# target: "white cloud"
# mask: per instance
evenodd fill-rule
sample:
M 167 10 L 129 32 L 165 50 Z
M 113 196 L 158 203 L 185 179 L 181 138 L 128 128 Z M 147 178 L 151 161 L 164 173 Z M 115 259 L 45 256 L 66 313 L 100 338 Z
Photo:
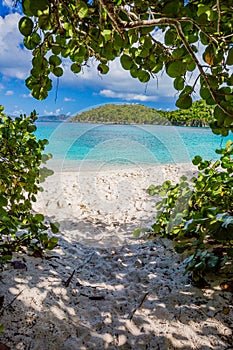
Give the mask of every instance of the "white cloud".
M 0 83 L 0 91 L 4 89 L 4 85 Z
M 20 96 L 23 98 L 33 98 L 31 94 L 31 93 L 27 94 L 21 94 Z
M 75 100 L 76 99 L 65 97 L 64 98 L 64 102 L 74 102 Z
M 13 5 L 12 0 L 3 0 L 2 4 L 4 4 L 2 5 L 10 8 L 8 9 L 11 9 Z
M 170 97 L 174 97 L 176 91 L 173 86 L 173 79 L 169 78 L 166 74 L 158 74 L 157 78 L 152 78 L 148 83 L 144 84 L 138 80 L 131 77 L 130 73 L 122 68 L 120 64 L 119 58 L 109 63 L 110 70 L 108 74 L 102 76 L 97 70 L 98 62 L 93 60 L 90 61 L 88 66 L 83 67 L 83 71 L 77 75 L 74 75 L 70 70 L 68 61 L 64 62 L 64 75 L 61 79 L 61 83 L 65 85 L 70 86 L 77 89 L 81 89 L 89 87 L 98 93 L 102 90 L 110 90 L 116 93 L 139 95 L 144 95 L 146 100 L 148 98 L 155 100 L 161 96 Z
M 44 115 L 48 116 L 53 115 L 58 115 L 62 113 L 62 108 L 59 108 L 54 111 L 50 111 L 44 110 Z
M 22 113 L 22 115 L 26 114 L 24 110 L 22 109 L 15 109 L 11 114 L 14 116 L 20 116 Z M 16 108 L 19 106 L 14 107 Z
M 14 91 L 10 90 L 8 90 L 5 92 L 5 96 L 9 96 L 14 95 Z
M 4 76 L 12 78 L 25 79 L 29 72 L 30 68 L 31 52 L 28 50 L 22 47 L 23 38 L 18 29 L 18 22 L 21 16 L 17 13 L 12 13 L 3 18 L 0 16 L 0 73 Z
M 102 96 L 106 97 L 119 99 L 129 101 L 139 101 L 143 102 L 152 101 L 156 101 L 158 100 L 158 96 L 148 96 L 143 94 L 125 93 L 113 92 L 115 91 L 111 90 L 103 89 L 105 90 L 101 90 L 99 94 Z

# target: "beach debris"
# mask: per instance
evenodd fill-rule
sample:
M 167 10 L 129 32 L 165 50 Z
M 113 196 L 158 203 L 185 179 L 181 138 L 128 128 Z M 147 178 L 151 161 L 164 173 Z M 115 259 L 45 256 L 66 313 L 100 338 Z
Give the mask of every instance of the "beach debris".
M 6 345 L 2 343 L 0 343 L 0 350 L 11 350 L 9 349 L 11 348 Z
M 73 277 L 75 273 L 75 270 L 73 270 L 73 271 L 69 277 L 64 283 L 65 287 L 68 287 L 71 282 Z
M 0 310 L 3 306 L 5 297 L 3 296 L 5 295 L 1 296 L 0 297 Z
M 27 270 L 27 268 L 26 264 L 21 262 L 22 261 L 14 260 L 16 261 L 12 261 L 11 264 L 12 265 L 14 269 L 23 269 Z
M 233 281 L 225 281 L 220 284 L 220 288 L 224 291 L 231 292 L 233 292 Z
M 132 319 L 136 311 L 141 307 L 149 293 L 150 292 L 145 292 L 147 293 L 144 293 L 140 299 L 138 304 L 132 311 L 129 316 L 129 320 L 133 320 Z
M 105 298 L 105 296 L 103 295 L 92 295 L 90 296 L 84 293 L 80 293 L 80 295 L 88 298 L 91 300 L 104 300 Z
M 4 311 L 12 306 L 12 305 L 19 296 L 23 293 L 24 289 L 23 289 L 10 301 L 12 302 L 8 303 L 5 307 L 2 307 L 2 309 L 0 313 L 0 315 L 3 315 Z

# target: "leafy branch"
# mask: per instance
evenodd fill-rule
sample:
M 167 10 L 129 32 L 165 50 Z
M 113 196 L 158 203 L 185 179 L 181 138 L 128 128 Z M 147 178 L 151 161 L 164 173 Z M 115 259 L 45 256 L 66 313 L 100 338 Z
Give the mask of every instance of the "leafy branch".
M 185 253 L 186 272 L 191 272 L 193 279 L 197 282 L 206 274 L 211 271 L 217 271 L 227 267 L 232 269 L 233 263 L 233 195 L 232 191 L 233 185 L 233 141 L 228 141 L 225 149 L 215 151 L 222 156 L 213 164 L 209 161 L 204 160 L 199 156 L 194 157 L 193 164 L 199 167 L 197 177 L 192 178 L 190 184 L 185 177 L 180 179 L 180 183 L 172 185 L 170 181 L 166 181 L 162 186 L 155 186 L 151 185 L 148 190 L 151 195 L 160 194 L 163 198 L 157 205 L 157 214 L 155 222 L 152 227 L 156 236 L 158 234 L 164 237 L 168 237 L 174 240 L 176 250 L 180 253 Z
M 34 124 L 37 118 L 35 112 L 31 113 L 30 117 L 22 116 L 12 119 L 3 114 L 3 108 L 1 108 L 0 117 L 0 263 L 12 258 L 12 253 L 22 250 L 26 248 L 38 253 L 42 254 L 43 249 L 52 249 L 56 246 L 58 239 L 47 232 L 58 233 L 58 226 L 56 223 L 44 224 L 44 215 L 33 212 L 32 203 L 36 201 L 36 195 L 41 189 L 39 180 L 43 180 L 54 172 L 41 165 L 51 158 L 51 155 L 42 154 L 47 144 L 47 140 L 37 140 L 34 134 L 36 127 Z

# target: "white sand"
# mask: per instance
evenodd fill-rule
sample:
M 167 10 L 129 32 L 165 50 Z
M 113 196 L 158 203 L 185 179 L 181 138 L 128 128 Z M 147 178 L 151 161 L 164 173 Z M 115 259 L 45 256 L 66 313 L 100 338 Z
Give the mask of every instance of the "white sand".
M 25 264 L 22 269 L 14 269 L 13 264 L 6 264 L 1 275 L 1 293 L 5 298 L 0 322 L 4 324 L 5 330 L 0 336 L 0 341 L 14 350 L 28 349 L 39 350 L 60 350 L 145 349 L 220 350 L 233 349 L 232 331 L 233 321 L 232 293 L 221 291 L 218 282 L 209 280 L 211 288 L 199 289 L 191 285 L 188 276 L 184 274 L 184 265 L 167 240 L 157 239 L 150 241 L 138 240 L 133 237 L 132 230 L 137 227 L 149 227 L 154 219 L 156 197 L 150 197 L 145 190 L 151 183 L 158 184 L 169 178 L 177 181 L 180 175 L 185 174 L 191 177 L 195 169 L 189 164 L 183 164 L 149 168 L 72 172 L 60 172 L 47 179 L 35 209 L 45 214 L 48 220 L 60 222 L 59 246 L 53 251 L 47 253 L 45 258 L 36 258 L 25 255 L 15 255 L 14 260 Z M 69 278 L 74 271 L 73 277 L 69 283 Z

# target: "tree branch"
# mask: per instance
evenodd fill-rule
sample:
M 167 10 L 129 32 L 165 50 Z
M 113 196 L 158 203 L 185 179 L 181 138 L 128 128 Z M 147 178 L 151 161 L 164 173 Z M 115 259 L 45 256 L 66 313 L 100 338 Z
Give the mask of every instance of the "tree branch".
M 115 14 L 114 7 L 112 4 L 112 2 L 108 0 L 98 0 L 99 3 L 104 10 L 105 10 L 112 22 L 112 24 L 115 29 L 118 33 L 122 35 L 123 33 L 123 31 L 121 27 L 121 21 L 119 17 Z
M 220 0 L 216 0 L 217 6 L 218 15 L 217 28 L 217 33 L 220 34 L 220 30 L 221 16 L 221 15 Z

